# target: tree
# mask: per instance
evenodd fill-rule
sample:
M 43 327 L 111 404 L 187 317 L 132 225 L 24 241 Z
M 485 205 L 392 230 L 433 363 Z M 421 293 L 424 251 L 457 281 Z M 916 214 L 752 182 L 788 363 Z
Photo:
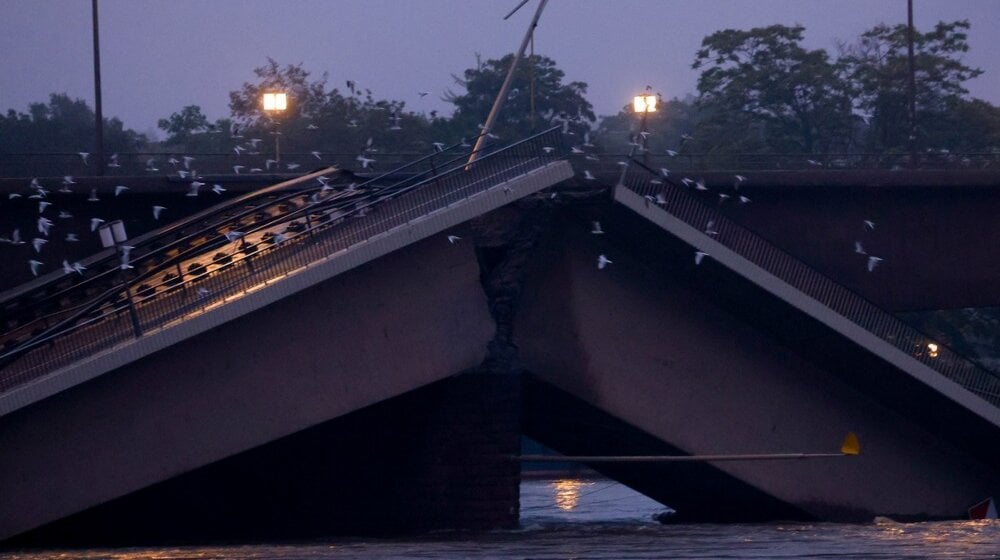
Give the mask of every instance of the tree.
M 227 152 L 232 149 L 233 141 L 231 137 L 232 123 L 231 119 L 220 119 L 213 123 L 202 113 L 200 106 L 194 105 L 189 105 L 165 119 L 159 119 L 158 127 L 169 134 L 168 138 L 163 142 L 163 146 L 180 151 L 195 153 L 214 153 Z
M 677 151 L 686 142 L 685 136 L 689 135 L 698 127 L 700 120 L 697 108 L 695 107 L 696 99 L 687 95 L 683 100 L 675 98 L 659 103 L 656 112 L 647 115 L 646 129 L 650 133 L 647 139 L 647 147 L 651 153 L 663 153 L 667 150 Z M 632 111 L 631 105 L 627 105 L 618 114 L 602 118 L 594 135 L 597 151 L 625 154 L 630 151 L 630 138 L 634 141 L 640 117 Z
M 567 131 L 581 137 L 596 119 L 591 103 L 584 97 L 588 86 L 583 82 L 576 81 L 563 84 L 564 72 L 557 68 L 555 61 L 545 56 L 534 55 L 521 60 L 515 72 L 511 86 L 492 131 L 506 141 L 515 141 L 555 125 L 564 124 Z M 463 78 L 456 78 L 466 91 L 462 94 L 449 93 L 446 99 L 456 106 L 451 122 L 451 140 L 457 141 L 459 137 L 471 138 L 480 134 L 479 127 L 484 123 L 500 90 L 514 56 L 509 54 L 498 60 L 489 60 L 463 72 Z
M 700 150 L 794 152 L 804 153 L 825 152 L 846 149 L 850 144 L 855 123 L 849 89 L 845 85 L 841 67 L 830 60 L 825 50 L 807 50 L 801 46 L 804 27 L 773 25 L 746 31 L 729 29 L 716 32 L 704 39 L 692 67 L 703 70 L 698 81 L 698 106 L 703 119 L 695 138 Z
M 908 36 L 908 27 L 904 25 L 889 26 L 881 24 L 863 33 L 855 45 L 844 46 L 841 59 L 856 90 L 859 109 L 867 119 L 869 127 L 865 140 L 866 149 L 876 151 L 907 148 L 910 142 Z M 946 132 L 933 124 L 949 119 L 946 115 L 962 105 L 961 101 L 968 92 L 963 85 L 967 80 L 977 77 L 983 71 L 964 65 L 958 57 L 969 49 L 966 32 L 970 26 L 969 21 L 956 21 L 951 23 L 939 22 L 932 31 L 926 33 L 914 32 L 917 121 L 916 140 L 925 147 L 943 147 L 937 133 Z
M 31 103 L 27 114 L 9 110 L 5 116 L 0 115 L 0 153 L 31 152 L 40 153 L 90 151 L 94 148 L 96 114 L 83 99 L 71 99 L 68 95 L 52 93 L 48 103 Z M 124 128 L 122 121 L 117 118 L 106 118 L 103 123 L 105 149 L 107 153 L 134 152 L 145 146 L 147 141 L 145 136 Z
M 427 119 L 405 111 L 405 102 L 375 99 L 371 90 L 362 88 L 352 81 L 346 81 L 347 90 L 343 93 L 337 89 L 327 90 L 327 75 L 315 80 L 300 64 L 283 66 L 269 57 L 267 64 L 254 70 L 259 81 L 244 84 L 240 90 L 230 92 L 230 107 L 234 121 L 241 127 L 242 135 L 265 138 L 276 130 L 281 131 L 284 150 L 306 153 L 313 151 L 354 155 L 364 151 L 397 152 L 428 152 L 431 148 Z M 288 93 L 288 109 L 275 117 L 265 115 L 261 108 L 261 96 L 266 91 L 282 91 Z

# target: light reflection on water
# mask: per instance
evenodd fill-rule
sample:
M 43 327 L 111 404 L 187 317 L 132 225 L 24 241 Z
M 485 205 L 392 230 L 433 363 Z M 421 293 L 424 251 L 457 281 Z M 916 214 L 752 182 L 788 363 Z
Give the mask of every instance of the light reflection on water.
M 644 559 L 775 558 L 790 559 L 823 558 L 850 559 L 1000 559 L 1000 521 L 966 521 L 901 524 L 886 520 L 864 525 L 792 523 L 711 525 L 661 525 L 651 520 L 651 515 L 664 510 L 663 506 L 616 483 L 602 480 L 540 480 L 521 483 L 522 529 L 481 533 L 438 533 L 410 539 L 329 539 L 296 544 L 98 549 L 0 554 L 0 559 L 173 560 L 202 559 L 267 560 L 355 558 L 372 559 L 521 559 L 558 560 L 581 559 Z

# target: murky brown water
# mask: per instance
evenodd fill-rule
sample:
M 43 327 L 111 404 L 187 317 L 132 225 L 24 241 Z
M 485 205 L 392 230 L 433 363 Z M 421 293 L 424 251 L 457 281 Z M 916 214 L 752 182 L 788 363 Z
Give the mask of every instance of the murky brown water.
M 52 559 L 178 560 L 187 559 L 328 559 L 338 558 L 389 559 L 655 559 L 756 558 L 808 559 L 817 558 L 856 559 L 1000 559 L 1000 521 L 967 521 L 901 524 L 887 520 L 865 525 L 783 523 L 775 524 L 705 525 L 661 525 L 651 520 L 651 515 L 666 508 L 611 481 L 527 481 L 522 484 L 522 529 L 473 534 L 447 533 L 428 535 L 418 539 L 336 539 L 295 544 L 30 551 L 0 555 L 4 559 Z

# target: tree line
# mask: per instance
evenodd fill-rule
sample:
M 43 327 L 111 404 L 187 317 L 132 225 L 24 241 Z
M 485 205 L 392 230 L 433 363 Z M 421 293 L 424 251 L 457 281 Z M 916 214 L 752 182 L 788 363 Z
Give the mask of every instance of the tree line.
M 691 65 L 700 72 L 696 95 L 662 101 L 660 110 L 648 117 L 648 148 L 653 152 L 675 151 L 719 155 L 743 153 L 777 154 L 900 153 L 916 148 L 924 152 L 1000 152 L 1000 107 L 969 97 L 965 83 L 983 73 L 962 63 L 961 55 L 968 51 L 968 21 L 940 22 L 931 31 L 915 33 L 915 128 L 909 117 L 911 99 L 906 25 L 876 25 L 852 42 L 839 45 L 836 53 L 804 47 L 804 27 L 776 25 L 745 30 L 724 29 L 705 37 Z M 157 142 L 124 127 L 118 118 L 104 119 L 106 152 L 227 153 L 246 145 L 247 138 L 266 138 L 280 130 L 284 150 L 292 152 L 357 153 L 362 146 L 376 145 L 381 152 L 426 153 L 435 142 L 454 143 L 477 136 L 513 57 L 508 55 L 500 59 L 481 61 L 455 78 L 459 92 L 448 91 L 444 98 L 455 107 L 451 116 L 408 111 L 405 102 L 376 98 L 372 91 L 352 81 L 333 87 L 326 75 L 314 76 L 300 65 L 282 65 L 271 59 L 255 70 L 257 80 L 229 93 L 230 117 L 210 122 L 197 105 L 186 106 L 157 122 L 167 137 Z M 599 121 L 586 97 L 587 83 L 568 81 L 553 59 L 534 55 L 520 64 L 494 132 L 503 140 L 514 140 L 555 125 L 582 138 L 589 131 L 598 151 L 625 152 L 635 140 L 637 118 L 626 108 Z M 75 152 L 92 147 L 94 114 L 84 101 L 53 93 L 47 103 L 30 104 L 27 114 L 10 110 L 0 117 L 0 154 L 24 152 Z M 290 107 L 274 121 L 260 110 L 260 95 L 269 89 L 289 92 Z

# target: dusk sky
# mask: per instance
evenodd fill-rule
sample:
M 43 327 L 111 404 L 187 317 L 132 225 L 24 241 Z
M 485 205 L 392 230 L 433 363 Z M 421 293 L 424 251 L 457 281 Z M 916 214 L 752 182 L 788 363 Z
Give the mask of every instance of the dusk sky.
M 103 0 L 99 1 L 104 113 L 143 133 L 155 130 L 156 121 L 190 104 L 200 105 L 211 119 L 228 116 L 228 92 L 253 79 L 252 69 L 272 57 L 282 64 L 300 63 L 315 76 L 329 73 L 329 87 L 343 88 L 347 78 L 372 91 L 376 98 L 405 100 L 408 111 L 449 111 L 450 105 L 439 98 L 449 88 L 461 92 L 450 77 L 474 65 L 476 52 L 490 59 L 516 50 L 538 1 L 534 0 L 508 21 L 502 19 L 518 0 Z M 906 0 L 550 0 L 536 34 L 536 52 L 553 58 L 569 79 L 589 83 L 588 97 L 599 116 L 617 112 L 633 94 L 649 84 L 669 98 L 696 92 L 697 72 L 689 68 L 703 37 L 719 29 L 798 23 L 805 26 L 807 46 L 835 52 L 838 39 L 849 42 L 877 23 L 906 23 Z M 45 101 L 53 91 L 94 102 L 90 0 L 3 0 L 0 36 L 0 108 L 25 111 L 30 102 Z M 972 24 L 965 62 L 986 72 L 967 84 L 972 95 L 1000 105 L 1000 0 L 915 0 L 915 23 L 923 31 L 940 20 L 968 19 Z M 417 91 L 432 92 L 420 99 Z

